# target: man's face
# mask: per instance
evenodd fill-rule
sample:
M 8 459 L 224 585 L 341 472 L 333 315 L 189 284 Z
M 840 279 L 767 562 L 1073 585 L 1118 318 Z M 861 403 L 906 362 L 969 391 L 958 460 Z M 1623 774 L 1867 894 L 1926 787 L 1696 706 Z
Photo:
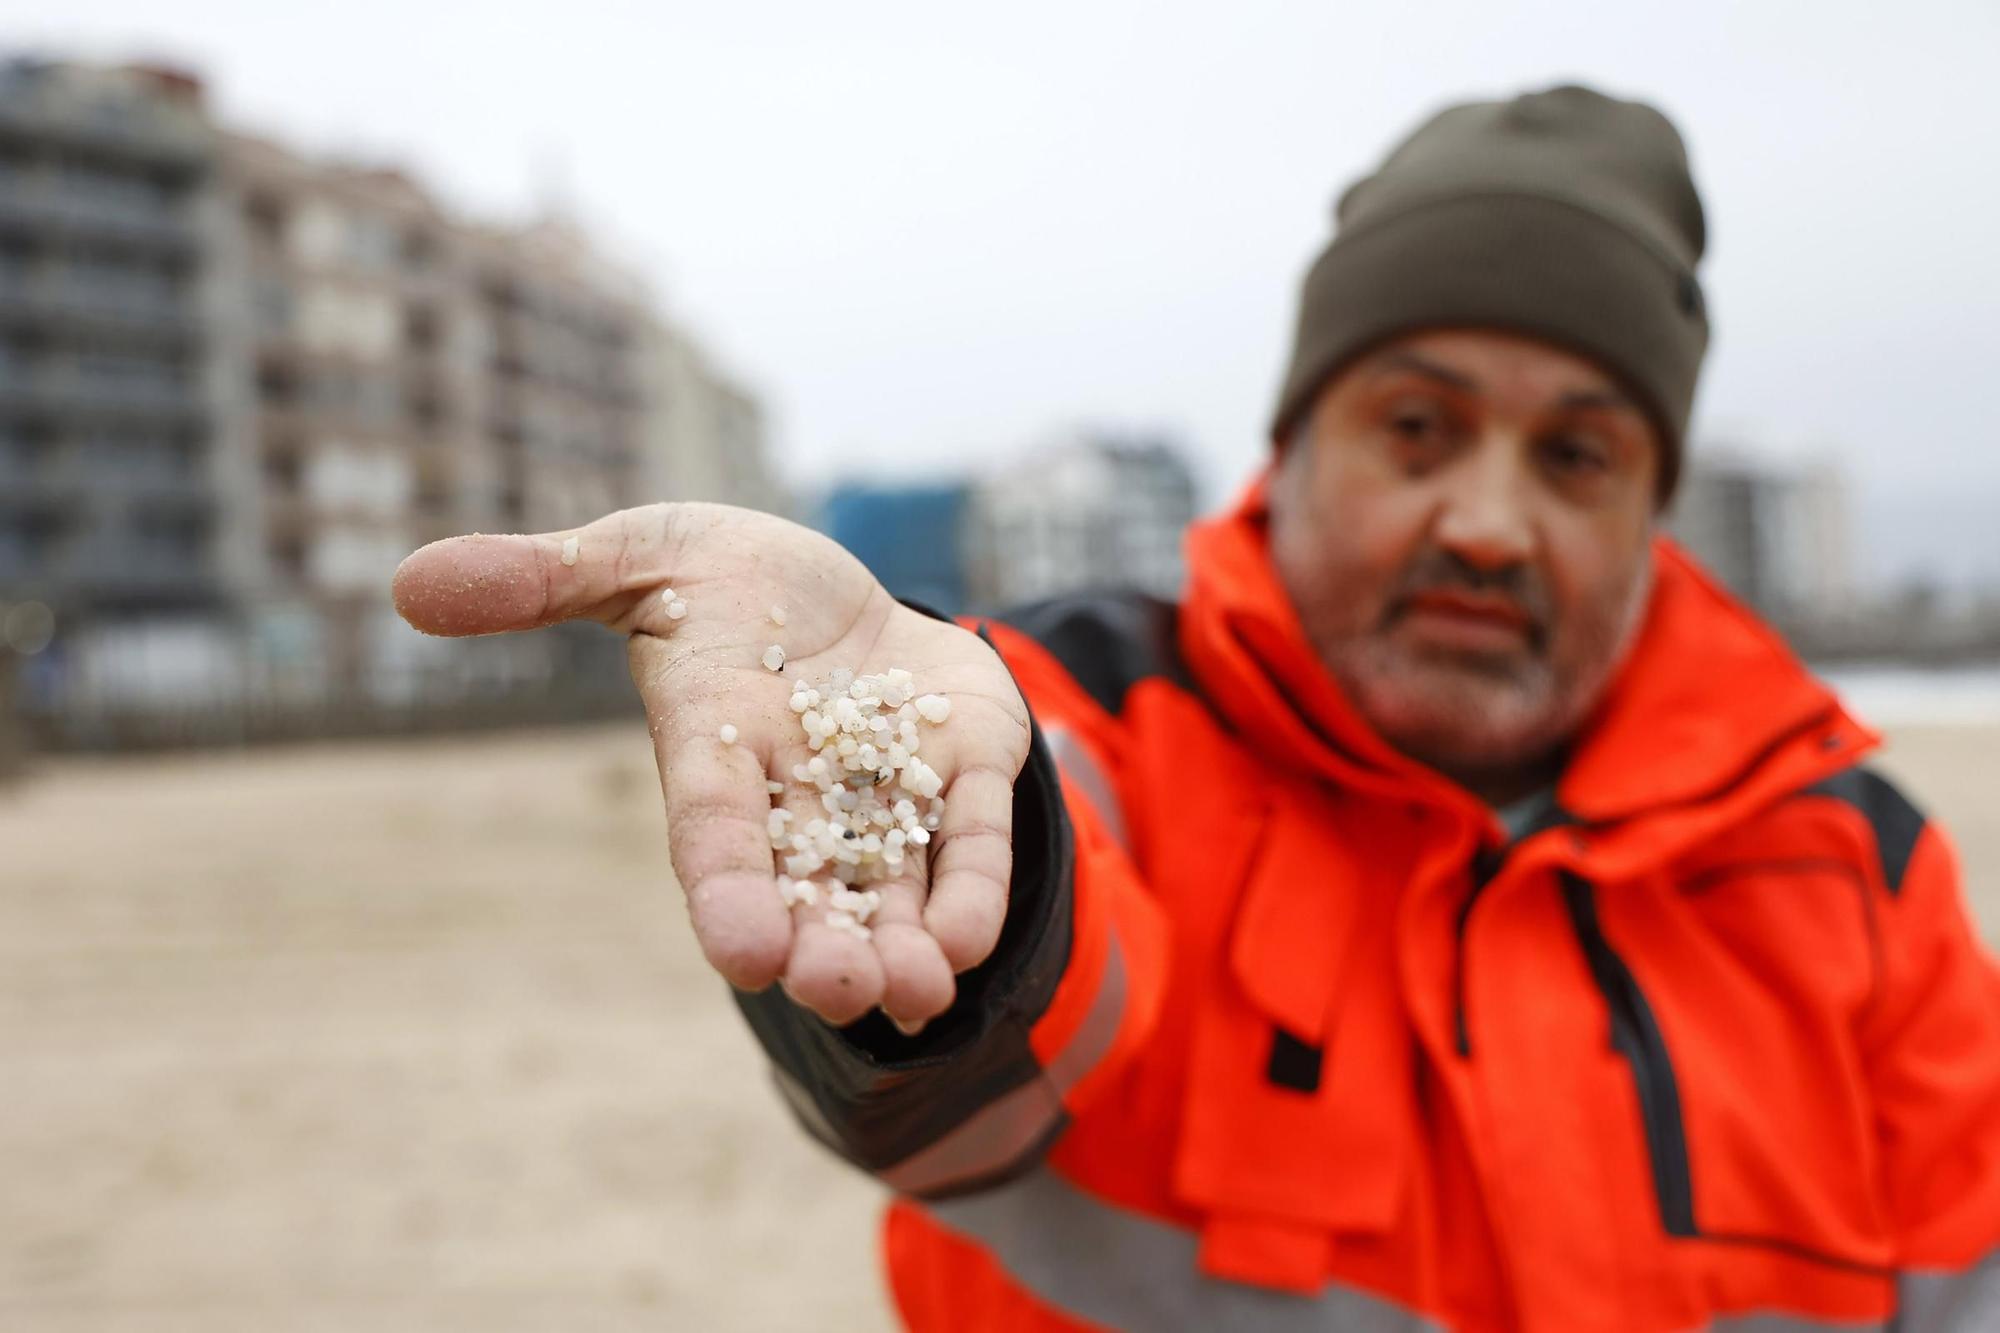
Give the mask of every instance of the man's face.
M 1581 723 L 1622 655 L 1650 587 L 1650 550 L 1660 443 L 1648 417 L 1592 362 L 1526 338 L 1489 331 L 1441 330 L 1400 338 L 1348 366 L 1324 388 L 1273 475 L 1271 543 L 1276 568 L 1320 657 L 1365 719 L 1393 746 L 1479 789 L 1552 756 Z

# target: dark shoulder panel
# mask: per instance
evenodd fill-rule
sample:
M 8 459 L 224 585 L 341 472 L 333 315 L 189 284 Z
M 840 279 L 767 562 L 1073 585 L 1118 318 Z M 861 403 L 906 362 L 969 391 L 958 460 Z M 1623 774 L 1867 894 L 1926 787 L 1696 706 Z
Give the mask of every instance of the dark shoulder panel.
M 1889 781 L 1873 769 L 1858 766 L 1843 771 L 1808 788 L 1802 794 L 1824 796 L 1844 802 L 1859 812 L 1873 828 L 1883 881 L 1892 895 L 1898 893 L 1917 841 L 1927 821 L 1925 816 Z
M 1071 595 L 1014 608 L 995 618 L 1033 639 L 1052 654 L 1096 702 L 1113 714 L 1120 712 L 1126 692 L 1139 680 L 1161 675 L 1190 690 L 1191 680 L 1180 657 L 1177 634 L 1178 608 L 1172 604 L 1136 591 L 1110 591 Z

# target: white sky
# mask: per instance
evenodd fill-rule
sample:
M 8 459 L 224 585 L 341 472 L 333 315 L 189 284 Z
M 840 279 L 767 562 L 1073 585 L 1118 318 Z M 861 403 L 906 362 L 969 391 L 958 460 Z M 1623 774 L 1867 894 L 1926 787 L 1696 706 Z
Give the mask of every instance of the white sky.
M 2000 580 L 2000 379 L 1994 330 L 2000 327 L 2000 6 L 1985 0 L 1882 4 L 1690 0 L 1644 15 L 1603 3 L 1110 3 L 912 4 L 449 3 L 361 0 L 319 7 L 209 0 L 70 0 L 0 26 L 0 44 L 91 57 L 168 56 L 200 67 L 223 120 L 312 148 L 404 163 L 460 210 L 518 219 L 556 192 L 768 401 L 779 463 L 797 480 L 819 480 L 890 450 L 938 468 L 1002 455 L 1069 422 L 1169 427 L 1190 442 L 1218 499 L 1259 461 L 1301 272 L 1326 236 L 1332 199 L 1422 116 L 1445 102 L 1572 78 L 1657 103 L 1682 127 L 1709 212 L 1711 248 L 1704 275 L 1717 325 L 1695 429 L 1782 453 L 1830 452 L 1850 465 L 1864 572 L 1879 580 L 1916 568 Z

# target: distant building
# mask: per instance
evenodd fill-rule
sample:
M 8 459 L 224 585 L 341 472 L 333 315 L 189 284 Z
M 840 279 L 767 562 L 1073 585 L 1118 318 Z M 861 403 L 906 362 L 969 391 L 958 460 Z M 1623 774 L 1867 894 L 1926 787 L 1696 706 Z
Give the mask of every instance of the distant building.
M 965 545 L 969 490 L 963 483 L 901 488 L 849 485 L 838 488 L 824 502 L 817 522 L 821 530 L 858 557 L 891 594 L 948 615 L 967 609 L 968 597 Z
M 216 210 L 215 140 L 192 81 L 163 71 L 77 69 L 14 61 L 0 64 L 0 600 L 34 597 L 75 615 L 219 607 L 227 594 L 217 538 L 226 496 L 213 397 L 220 319 L 212 301 L 204 236 Z
M 1670 516 L 1670 530 L 1735 594 L 1766 615 L 1792 621 L 1840 615 L 1852 606 L 1854 598 L 1849 522 L 1844 476 L 1828 463 L 1785 464 L 1756 460 L 1726 448 L 1697 447 Z
M 258 485 L 239 502 L 259 516 L 255 555 L 262 602 L 306 599 L 330 631 L 323 647 L 339 686 L 354 686 L 382 675 L 384 644 L 400 635 L 385 603 L 386 579 L 402 555 L 422 541 L 469 530 L 537 531 L 572 526 L 638 500 L 644 442 L 641 348 L 645 313 L 627 295 L 633 285 L 604 272 L 578 236 L 557 225 L 505 234 L 453 224 L 419 188 L 397 173 L 317 163 L 260 140 L 231 135 L 223 139 L 225 245 L 247 320 L 229 389 L 241 397 L 230 421 L 247 420 Z
M 318 160 L 211 123 L 196 79 L 175 71 L 16 60 L 0 66 L 0 602 L 33 598 L 55 607 L 67 679 L 120 683 L 145 660 L 194 665 L 148 671 L 225 692 L 282 677 L 295 692 L 421 697 L 412 673 L 453 674 L 463 662 L 510 679 L 558 671 L 546 647 L 421 643 L 393 617 L 386 584 L 397 560 L 421 542 L 462 531 L 554 530 L 651 499 L 696 497 L 782 510 L 786 502 L 768 472 L 756 399 L 715 371 L 695 340 L 650 310 L 633 276 L 610 269 L 575 228 L 557 223 L 501 230 L 456 219 L 401 172 Z M 84 659 L 123 655 L 117 670 Z
M 1182 538 L 1195 513 L 1195 484 L 1182 450 L 1166 440 L 1085 433 L 1028 454 L 1020 462 L 988 475 L 977 485 L 967 519 L 968 592 L 976 606 L 1001 608 L 1087 587 L 1128 586 L 1168 599 L 1178 598 L 1185 577 Z
M 758 400 L 746 389 L 716 369 L 696 341 L 662 321 L 651 320 L 642 332 L 642 373 L 647 402 L 645 418 L 646 443 L 641 455 L 639 490 L 643 500 L 694 500 L 719 502 L 781 514 L 789 513 L 793 501 L 775 477 L 766 454 L 763 412 Z

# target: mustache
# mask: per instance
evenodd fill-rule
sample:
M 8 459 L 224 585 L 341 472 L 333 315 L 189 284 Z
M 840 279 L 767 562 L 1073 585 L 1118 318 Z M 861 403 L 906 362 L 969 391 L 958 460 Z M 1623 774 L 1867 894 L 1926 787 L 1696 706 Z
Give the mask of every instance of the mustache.
M 1544 579 L 1530 566 L 1518 563 L 1495 568 L 1482 568 L 1449 551 L 1433 548 L 1418 554 L 1398 577 L 1388 596 L 1382 624 L 1385 629 L 1404 617 L 1417 597 L 1434 592 L 1456 592 L 1482 598 L 1504 601 L 1526 619 L 1532 641 L 1538 650 L 1545 641 L 1554 613 L 1553 598 Z

